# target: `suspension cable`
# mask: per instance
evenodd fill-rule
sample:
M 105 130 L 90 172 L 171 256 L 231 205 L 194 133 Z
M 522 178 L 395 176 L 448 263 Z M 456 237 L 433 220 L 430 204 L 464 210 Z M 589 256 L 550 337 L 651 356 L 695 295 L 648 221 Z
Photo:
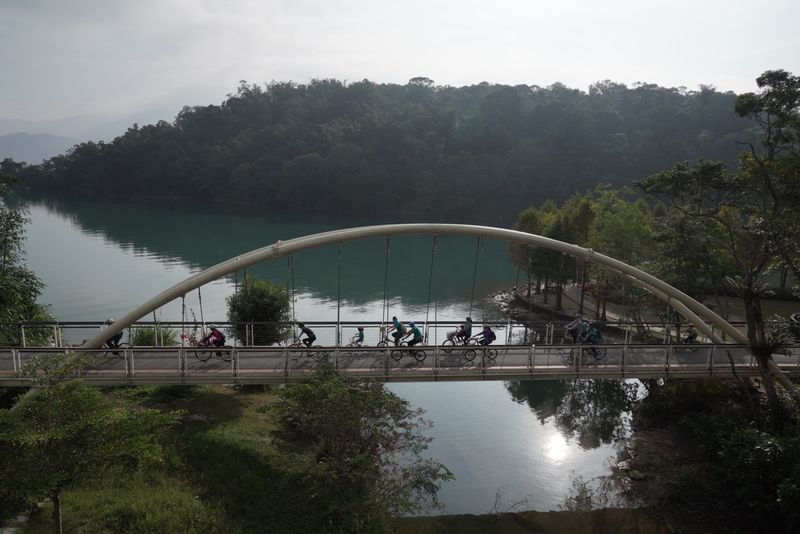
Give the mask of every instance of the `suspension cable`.
M 336 340 L 336 346 L 340 345 L 340 337 L 341 326 L 340 321 L 341 299 L 341 274 L 342 244 L 338 242 L 337 283 L 337 315 Z
M 387 236 L 386 241 L 385 266 L 384 283 L 383 304 L 383 308 L 381 320 L 381 329 L 388 321 L 389 314 L 388 307 L 388 279 L 389 271 L 390 251 L 391 249 L 390 244 L 391 238 Z
M 202 300 L 201 289 L 200 287 L 197 288 L 198 294 L 199 304 L 201 319 L 201 327 L 203 335 L 205 335 L 205 329 L 204 316 Z
M 429 335 L 429 314 L 431 301 L 431 297 L 433 278 L 435 259 L 437 247 L 437 239 L 438 235 L 434 233 L 432 240 L 432 247 L 431 260 L 427 298 L 427 305 L 425 322 L 426 328 L 423 344 L 427 344 Z
M 290 254 L 288 257 L 289 283 L 290 287 L 290 294 L 291 314 L 292 326 L 296 322 L 295 307 L 295 302 L 296 294 L 295 296 L 294 273 L 294 255 Z
M 187 335 L 186 324 L 186 311 L 185 298 L 185 294 L 181 296 L 181 307 L 182 311 L 181 316 L 181 336 L 180 334 L 181 342 L 181 348 L 184 348 Z
M 470 299 L 470 303 L 468 316 L 472 315 L 473 304 L 476 284 L 477 273 L 478 261 L 481 243 L 481 239 L 480 235 L 477 240 L 475 259 L 473 273 L 473 278 L 471 294 Z

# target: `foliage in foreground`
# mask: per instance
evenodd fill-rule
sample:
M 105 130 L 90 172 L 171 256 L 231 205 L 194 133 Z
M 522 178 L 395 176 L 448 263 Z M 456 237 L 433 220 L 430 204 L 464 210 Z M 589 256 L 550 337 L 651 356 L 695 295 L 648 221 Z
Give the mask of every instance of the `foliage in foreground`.
M 24 263 L 25 226 L 28 221 L 25 211 L 8 206 L 7 186 L 12 182 L 12 178 L 0 172 L 0 346 L 4 345 L 17 346 L 21 345 L 21 331 L 13 323 L 32 321 L 51 321 L 52 317 L 46 307 L 35 302 L 43 287 L 43 283 Z M 53 331 L 32 329 L 27 332 L 26 340 L 29 346 L 45 345 Z
M 162 449 L 157 437 L 158 433 L 175 422 L 177 414 L 137 409 L 112 402 L 99 391 L 74 381 L 49 386 L 20 398 L 12 409 L 0 412 L 0 470 L 4 475 L 0 481 L 0 517 L 15 513 L 47 498 L 53 502 L 53 518 L 56 525 L 60 525 L 60 497 L 63 490 L 77 484 L 101 479 L 106 470 L 112 467 L 132 470 L 162 461 Z
M 685 381 L 652 388 L 638 416 L 638 426 L 675 422 L 680 430 L 682 444 L 687 451 L 695 451 L 693 460 L 688 463 L 678 463 L 668 466 L 662 476 L 667 485 L 667 499 L 686 509 L 712 517 L 725 518 L 725 523 L 732 531 L 753 532 L 796 532 L 800 526 L 800 412 L 790 412 L 781 434 L 754 424 L 742 398 L 734 398 L 730 389 L 720 382 Z
M 297 461 L 305 465 L 302 482 L 309 500 L 317 506 L 327 529 L 338 531 L 381 531 L 387 528 L 391 514 L 420 511 L 430 502 L 434 507 L 438 504 L 436 497 L 440 483 L 452 478 L 451 472 L 440 463 L 421 457 L 430 440 L 420 433 L 429 423 L 421 419 L 422 409 L 412 409 L 407 402 L 386 389 L 381 383 L 358 381 L 341 375 L 330 369 L 321 369 L 304 383 L 285 388 L 278 392 L 278 401 L 273 408 L 277 427 L 274 434 L 278 441 L 298 451 Z

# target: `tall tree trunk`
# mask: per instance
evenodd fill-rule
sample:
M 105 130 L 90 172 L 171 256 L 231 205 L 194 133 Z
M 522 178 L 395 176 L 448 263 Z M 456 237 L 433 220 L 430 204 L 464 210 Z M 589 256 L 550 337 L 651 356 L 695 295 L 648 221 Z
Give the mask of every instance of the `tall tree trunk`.
M 51 499 L 53 507 L 52 513 L 53 529 L 54 534 L 62 534 L 62 519 L 61 515 L 60 494 L 57 490 L 51 495 Z
M 543 301 L 545 304 L 548 303 L 549 278 L 549 273 L 545 275 L 544 282 L 544 292 Z
M 743 299 L 747 324 L 747 334 L 751 352 L 758 363 L 763 385 L 772 413 L 778 418 L 782 408 L 775 388 L 774 378 L 770 370 L 771 352 L 769 348 L 763 316 L 759 298 L 752 290 L 754 279 L 748 278 L 747 287 L 743 288 L 745 292 Z
M 529 269 L 527 272 L 527 297 L 531 299 L 531 274 Z

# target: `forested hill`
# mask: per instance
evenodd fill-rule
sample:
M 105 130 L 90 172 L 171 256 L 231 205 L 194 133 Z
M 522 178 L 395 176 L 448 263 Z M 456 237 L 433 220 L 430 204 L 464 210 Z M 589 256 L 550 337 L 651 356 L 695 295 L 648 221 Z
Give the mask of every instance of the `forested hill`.
M 741 146 L 735 141 L 752 140 L 749 123 L 733 115 L 734 93 L 720 93 L 709 87 L 695 92 L 644 84 L 631 87 L 610 82 L 596 83 L 586 93 L 557 84 L 547 87 L 480 84 L 461 88 L 435 86 L 430 79 L 415 78 L 405 85 L 319 80 L 307 84 L 273 83 L 263 87 L 244 83 L 220 105 L 185 107 L 173 121 L 132 128 L 110 143 L 85 143 L 38 166 L 22 167 L 6 160 L 3 171 L 20 175 L 23 185 L 52 194 L 102 199 L 165 198 L 248 204 L 275 209 L 313 210 L 318 213 L 350 211 L 396 219 L 471 221 L 510 224 L 521 209 L 549 198 L 559 200 L 602 181 L 619 185 L 687 160 L 718 159 L 732 165 Z

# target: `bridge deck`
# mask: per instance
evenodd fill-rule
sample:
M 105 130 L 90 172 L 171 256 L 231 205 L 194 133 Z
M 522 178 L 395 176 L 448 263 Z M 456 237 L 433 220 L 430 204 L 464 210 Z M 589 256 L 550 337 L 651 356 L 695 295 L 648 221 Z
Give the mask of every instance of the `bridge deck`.
M 672 377 L 693 378 L 712 377 L 723 378 L 734 377 L 734 371 L 741 376 L 757 376 L 759 372 L 746 347 L 741 345 L 637 345 L 603 344 L 603 358 L 596 358 L 584 347 L 565 345 L 499 345 L 490 347 L 494 352 L 485 354 L 481 348 L 457 348 L 448 353 L 437 347 L 425 346 L 425 358 L 419 362 L 409 349 L 349 348 L 320 348 L 310 354 L 305 350 L 280 347 L 237 347 L 211 351 L 194 349 L 139 347 L 121 350 L 117 356 L 108 350 L 81 351 L 89 357 L 82 369 L 66 379 L 77 378 L 94 385 L 195 384 L 211 383 L 232 384 L 268 384 L 297 382 L 312 371 L 323 359 L 347 375 L 388 382 L 414 381 L 525 380 L 592 378 L 661 378 Z M 23 374 L 35 355 L 66 353 L 64 348 L 0 348 L 0 385 L 31 386 L 31 379 Z M 775 362 L 786 372 L 800 376 L 800 347 L 795 347 L 783 354 L 774 354 Z

